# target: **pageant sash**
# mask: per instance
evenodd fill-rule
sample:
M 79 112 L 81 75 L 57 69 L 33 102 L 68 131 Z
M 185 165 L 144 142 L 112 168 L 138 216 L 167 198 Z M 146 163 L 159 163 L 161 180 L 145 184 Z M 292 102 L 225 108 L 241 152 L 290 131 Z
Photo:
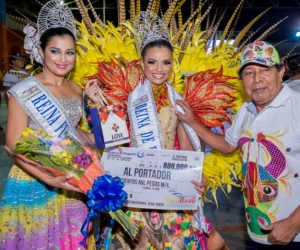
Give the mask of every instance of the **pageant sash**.
M 132 127 L 131 132 L 134 144 L 133 147 L 148 149 L 164 149 L 162 138 L 161 129 L 155 104 L 152 89 L 149 80 L 145 79 L 144 83 L 140 82 L 133 92 L 129 95 L 128 106 L 130 123 Z M 194 213 L 193 226 L 200 230 L 200 232 L 208 232 L 205 222 L 205 218 L 202 207 L 202 200 L 200 195 L 197 202 L 198 209 Z M 181 121 L 184 128 L 193 146 L 195 151 L 201 151 L 201 143 L 195 131 L 188 125 Z M 176 99 L 183 99 L 174 89 L 170 84 L 167 84 L 170 98 L 172 104 L 175 109 L 183 113 L 184 113 L 183 109 L 178 105 L 176 103 Z
M 152 89 L 149 80 L 146 78 L 143 84 L 140 80 L 137 86 L 134 90 L 129 96 L 128 104 L 129 116 L 130 123 L 132 127 L 131 132 L 134 144 L 134 147 L 148 149 L 164 149 L 164 146 L 162 138 L 161 128 L 159 122 L 157 111 L 154 100 Z
M 53 95 L 34 77 L 28 77 L 14 86 L 8 92 L 13 95 L 21 106 L 22 106 L 28 115 L 36 124 L 54 137 L 61 138 L 65 132 L 69 130 L 75 135 L 75 131 L 66 113 L 61 105 Z
M 157 111 L 154 100 L 152 89 L 150 83 L 147 78 L 142 85 L 141 80 L 138 85 L 134 91 L 130 94 L 128 103 L 129 115 L 130 123 L 132 127 L 131 133 L 134 141 L 134 146 L 139 148 L 158 149 L 164 149 L 159 121 Z M 181 122 L 193 146 L 195 151 L 201 151 L 201 146 L 200 141 L 197 135 L 193 129 L 188 125 L 183 122 Z M 174 89 L 170 84 L 167 84 L 170 98 L 172 104 L 175 109 L 183 113 L 184 111 L 180 106 L 176 104 L 176 99 L 183 99 Z
M 187 124 L 182 121 L 181 122 L 186 133 L 190 140 L 195 151 L 201 151 L 201 144 L 198 136 L 194 130 Z M 181 95 L 177 92 L 175 90 L 171 85 L 172 84 L 167 84 L 167 85 L 169 92 L 170 99 L 173 106 L 178 111 L 182 113 L 184 113 L 184 112 L 180 105 L 177 105 L 176 102 L 177 99 L 182 99 Z

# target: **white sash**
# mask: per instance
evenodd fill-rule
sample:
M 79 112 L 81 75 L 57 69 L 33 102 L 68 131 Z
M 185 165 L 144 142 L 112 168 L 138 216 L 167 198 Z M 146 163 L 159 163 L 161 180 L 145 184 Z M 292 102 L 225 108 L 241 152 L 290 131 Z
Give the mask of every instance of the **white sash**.
M 190 142 L 191 142 L 193 147 L 195 151 L 201 151 L 201 144 L 198 136 L 194 130 L 187 124 L 182 121 L 181 122 L 181 123 L 186 133 L 189 138 Z M 180 94 L 170 85 L 172 84 L 167 84 L 169 92 L 170 99 L 173 106 L 178 111 L 182 113 L 184 113 L 184 111 L 181 107 L 180 105 L 176 104 L 176 100 L 179 99 L 181 100 L 182 98 Z
M 164 146 L 162 138 L 161 128 L 155 103 L 152 90 L 151 85 L 148 79 L 145 79 L 144 83 L 139 81 L 138 85 L 129 96 L 128 105 L 128 111 L 131 128 L 131 135 L 133 139 L 133 146 L 138 148 L 157 149 L 164 149 Z M 202 207 L 202 200 L 199 196 L 198 203 L 198 209 L 194 213 L 194 218 L 191 224 L 202 232 L 208 232 Z M 181 121 L 182 124 L 193 146 L 195 151 L 201 151 L 201 143 L 195 131 L 188 125 Z M 173 106 L 177 110 L 184 113 L 183 109 L 178 105 L 176 103 L 176 99 L 183 99 L 170 84 L 167 84 L 170 99 Z
M 134 141 L 134 147 L 140 148 L 155 149 L 164 149 L 164 145 L 163 143 L 161 129 L 152 90 L 151 85 L 148 79 L 145 79 L 143 84 L 140 80 L 137 86 L 134 90 L 129 96 L 128 104 L 129 116 L 131 127 L 131 134 Z M 197 135 L 193 129 L 188 125 L 181 121 L 184 128 L 193 146 L 195 151 L 201 151 L 201 146 L 200 141 Z M 170 84 L 167 84 L 170 99 L 173 106 L 177 111 L 183 112 L 182 108 L 176 104 L 176 99 L 183 99 L 175 90 Z
M 148 79 L 146 79 L 143 84 L 139 80 L 138 86 L 134 90 L 129 96 L 128 105 L 128 111 L 131 128 L 131 134 L 134 141 L 134 147 L 138 148 L 157 149 L 164 149 L 164 145 L 163 143 L 161 129 L 160 125 L 158 121 L 158 116 L 156 106 L 154 100 L 152 89 Z
M 70 120 L 61 104 L 57 100 L 51 93 L 51 92 L 46 88 L 34 77 L 28 77 L 14 86 L 8 92 L 13 95 L 21 106 L 22 106 L 30 118 L 40 127 L 50 134 L 55 138 L 59 138 L 63 137 L 63 133 L 69 130 L 75 135 L 75 131 Z

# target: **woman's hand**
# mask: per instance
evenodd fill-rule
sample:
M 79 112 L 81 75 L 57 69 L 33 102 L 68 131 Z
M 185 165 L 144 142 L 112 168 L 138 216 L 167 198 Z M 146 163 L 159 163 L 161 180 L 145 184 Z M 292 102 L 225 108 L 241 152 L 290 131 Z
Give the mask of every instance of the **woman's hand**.
M 202 176 L 201 180 L 202 181 L 198 182 L 194 180 L 191 181 L 194 185 L 195 188 L 200 196 L 201 195 L 204 193 L 205 189 L 206 186 L 208 181 L 207 180 L 202 174 Z
M 100 94 L 98 84 L 97 86 L 98 80 L 96 79 L 90 79 L 92 80 L 88 80 L 85 86 L 85 90 L 84 88 L 85 93 L 90 100 L 95 104 L 96 104 L 100 103 L 101 99 L 102 98 Z
M 72 191 L 81 192 L 82 194 L 82 191 L 78 188 L 72 185 L 67 181 L 73 177 L 73 176 L 74 175 L 70 174 L 65 176 L 52 177 L 46 178 L 48 179 L 43 181 L 50 186 L 57 188 L 65 189 L 68 190 Z

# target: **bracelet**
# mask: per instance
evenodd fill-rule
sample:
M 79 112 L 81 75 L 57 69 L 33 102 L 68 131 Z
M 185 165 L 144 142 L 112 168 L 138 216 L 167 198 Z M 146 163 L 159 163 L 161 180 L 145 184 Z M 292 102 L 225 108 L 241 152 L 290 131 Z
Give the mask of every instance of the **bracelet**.
M 89 98 L 88 103 L 89 108 L 98 108 L 102 105 L 99 103 L 94 104 Z

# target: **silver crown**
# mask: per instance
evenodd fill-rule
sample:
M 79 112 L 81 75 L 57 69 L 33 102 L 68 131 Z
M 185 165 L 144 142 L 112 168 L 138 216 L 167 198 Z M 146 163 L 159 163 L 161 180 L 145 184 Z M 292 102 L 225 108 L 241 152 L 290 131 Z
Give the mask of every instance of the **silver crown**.
M 40 36 L 47 30 L 51 28 L 55 28 L 62 27 L 66 28 L 72 32 L 75 38 L 76 38 L 76 26 L 74 21 L 74 17 L 69 7 L 65 4 L 63 0 L 53 0 L 48 2 L 44 5 L 40 11 L 37 21 L 38 32 Z
M 150 11 L 144 12 L 146 11 L 143 11 L 135 18 L 133 30 L 134 28 L 134 37 L 137 50 L 141 53 L 146 44 L 160 39 L 168 41 L 172 46 L 170 35 L 167 28 L 161 18 L 159 17 L 154 13 Z

